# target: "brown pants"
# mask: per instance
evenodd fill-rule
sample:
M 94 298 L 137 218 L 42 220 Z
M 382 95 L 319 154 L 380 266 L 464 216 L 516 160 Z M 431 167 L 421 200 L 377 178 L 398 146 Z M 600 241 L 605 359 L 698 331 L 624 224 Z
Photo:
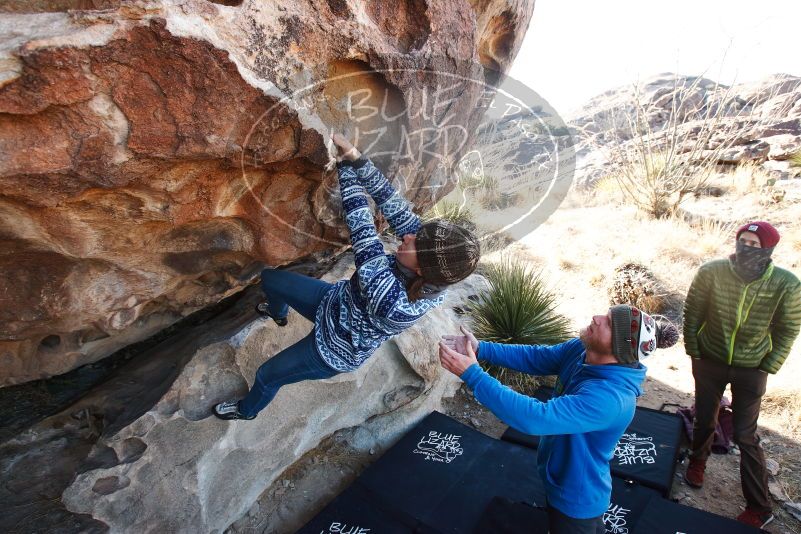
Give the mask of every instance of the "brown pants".
M 767 471 L 763 452 L 756 434 L 762 396 L 766 392 L 767 373 L 755 368 L 746 368 L 729 366 L 724 363 L 711 360 L 693 359 L 692 368 L 695 384 L 695 393 L 696 415 L 694 423 L 691 458 L 705 461 L 710 454 L 720 401 L 727 384 L 731 383 L 734 439 L 740 450 L 740 469 L 742 490 L 748 506 L 762 512 L 771 510 L 768 494 Z

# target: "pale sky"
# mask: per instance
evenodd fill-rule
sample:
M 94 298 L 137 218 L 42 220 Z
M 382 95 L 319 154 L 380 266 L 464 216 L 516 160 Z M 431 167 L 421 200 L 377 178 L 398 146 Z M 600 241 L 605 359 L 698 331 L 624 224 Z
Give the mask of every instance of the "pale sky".
M 592 97 L 607 90 L 662 72 L 676 72 L 689 75 L 701 75 L 725 83 L 754 81 L 773 73 L 784 73 L 801 76 L 801 0 L 673 0 L 669 2 L 650 0 L 536 0 L 533 17 L 521 49 L 509 74 L 535 91 L 549 102 L 563 117 Z

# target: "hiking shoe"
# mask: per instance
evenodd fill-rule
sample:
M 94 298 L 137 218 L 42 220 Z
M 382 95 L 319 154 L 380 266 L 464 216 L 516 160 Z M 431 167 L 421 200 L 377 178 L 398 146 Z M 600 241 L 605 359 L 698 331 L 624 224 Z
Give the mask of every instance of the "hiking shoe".
M 288 321 L 286 317 L 281 318 L 277 318 L 272 315 L 269 310 L 269 305 L 267 301 L 264 301 L 256 304 L 255 309 L 258 314 L 262 317 L 267 318 L 272 318 L 278 326 L 282 327 L 287 325 Z
M 763 528 L 774 520 L 774 516 L 771 511 L 760 512 L 752 508 L 746 507 L 744 511 L 736 518 L 739 522 L 758 528 Z
M 694 488 L 699 488 L 703 487 L 705 467 L 706 461 L 691 459 L 687 469 L 684 475 L 684 481 L 690 486 Z
M 256 416 L 247 417 L 241 414 L 238 401 L 231 401 L 229 402 L 222 402 L 214 406 L 213 411 L 214 415 L 219 418 L 225 420 L 253 420 Z

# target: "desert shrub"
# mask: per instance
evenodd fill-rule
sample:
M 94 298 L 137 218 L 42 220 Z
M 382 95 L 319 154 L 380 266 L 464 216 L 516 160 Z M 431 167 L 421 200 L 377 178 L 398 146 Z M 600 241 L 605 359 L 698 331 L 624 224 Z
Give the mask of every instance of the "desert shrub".
M 506 257 L 498 263 L 486 265 L 483 272 L 489 283 L 489 289 L 478 296 L 478 300 L 470 306 L 470 313 L 475 334 L 479 339 L 500 343 L 523 344 L 554 344 L 562 342 L 569 338 L 572 332 L 570 320 L 556 311 L 556 296 L 546 288 L 540 273 L 534 271 L 522 262 Z M 503 368 L 492 366 L 481 362 L 485 369 L 503 383 L 523 392 L 530 392 L 536 389 L 537 381 L 533 376 Z
M 519 200 L 517 193 L 509 193 L 501 190 L 501 185 L 499 179 L 493 176 L 486 176 L 480 187 L 475 189 L 477 198 L 480 204 L 484 209 L 491 210 L 500 210 L 515 205 Z
M 634 263 L 627 263 L 615 269 L 608 292 L 610 305 L 625 304 L 630 304 L 650 314 L 659 314 L 667 316 L 675 320 L 680 316 L 681 300 L 664 286 L 650 269 L 640 264 Z
M 800 151 L 794 153 L 790 158 L 790 165 L 793 167 L 801 167 L 801 150 L 798 150 Z
M 516 242 L 515 238 L 504 232 L 493 232 L 485 235 L 485 236 L 481 241 L 481 251 L 482 255 L 503 250 L 510 245 Z
M 642 95 L 640 86 L 635 86 L 631 101 L 622 109 L 608 115 L 608 131 L 602 136 L 593 137 L 599 149 L 605 152 L 624 199 L 654 218 L 662 218 L 674 215 L 685 198 L 704 190 L 727 152 L 744 138 L 744 127 L 757 132 L 760 126 L 781 117 L 787 110 L 780 106 L 769 114 L 759 114 L 752 102 L 742 102 L 730 94 L 731 89 L 717 84 L 709 88 L 701 86 L 702 77 L 683 81 L 676 77 L 672 91 L 655 100 L 647 101 Z M 698 94 L 702 89 L 706 97 L 698 99 Z M 768 98 L 772 95 L 760 95 L 754 99 Z
M 462 204 L 454 201 L 446 200 L 441 200 L 430 209 L 423 217 L 423 221 L 429 221 L 435 219 L 443 219 L 459 225 L 470 230 L 475 230 L 476 226 L 470 209 Z

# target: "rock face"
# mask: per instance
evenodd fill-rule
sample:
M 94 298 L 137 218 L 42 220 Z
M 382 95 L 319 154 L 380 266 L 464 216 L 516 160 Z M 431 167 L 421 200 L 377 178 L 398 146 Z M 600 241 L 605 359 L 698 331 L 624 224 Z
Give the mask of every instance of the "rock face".
M 278 266 L 303 258 L 318 258 L 342 248 L 346 241 L 327 141 L 330 130 L 359 130 L 361 143 L 390 176 L 403 176 L 405 193 L 423 210 L 447 192 L 443 156 L 458 160 L 472 142 L 472 132 L 483 114 L 479 86 L 466 79 L 496 84 L 515 56 L 531 17 L 534 1 L 509 0 L 361 2 L 346 0 L 280 2 L 180 0 L 129 1 L 95 0 L 6 2 L 0 24 L 0 297 L 0 386 L 57 374 L 98 359 L 244 287 L 264 263 Z M 416 140 L 417 146 L 394 158 L 400 141 Z M 463 139 L 438 134 L 457 125 Z
M 327 380 L 297 383 L 283 388 L 271 404 L 253 421 L 226 422 L 210 416 L 209 408 L 218 401 L 244 394 L 260 363 L 307 334 L 312 324 L 291 310 L 287 327 L 279 328 L 271 321 L 252 320 L 251 302 L 243 302 L 239 308 L 247 310 L 220 324 L 206 326 L 202 335 L 192 332 L 158 350 L 173 353 L 181 348 L 190 355 L 175 379 L 161 378 L 157 387 L 146 382 L 162 375 L 157 366 L 165 360 L 157 354 L 143 361 L 58 415 L 52 416 L 0 447 L 3 481 L 0 497 L 15 506 L 0 522 L 3 530 L 13 527 L 27 531 L 135 532 L 221 532 L 248 511 L 266 489 L 326 436 L 339 434 L 360 436 L 361 446 L 383 450 L 424 415 L 440 406 L 441 397 L 452 395 L 460 381 L 440 368 L 435 343 L 444 332 L 457 332 L 459 318 L 452 308 L 466 305 L 469 297 L 486 288 L 484 279 L 475 274 L 449 291 L 443 306 L 431 312 L 414 327 L 384 344 L 360 370 Z M 352 258 L 348 255 L 323 278 L 332 282 L 352 273 Z M 141 406 L 154 387 L 164 389 L 148 406 Z

